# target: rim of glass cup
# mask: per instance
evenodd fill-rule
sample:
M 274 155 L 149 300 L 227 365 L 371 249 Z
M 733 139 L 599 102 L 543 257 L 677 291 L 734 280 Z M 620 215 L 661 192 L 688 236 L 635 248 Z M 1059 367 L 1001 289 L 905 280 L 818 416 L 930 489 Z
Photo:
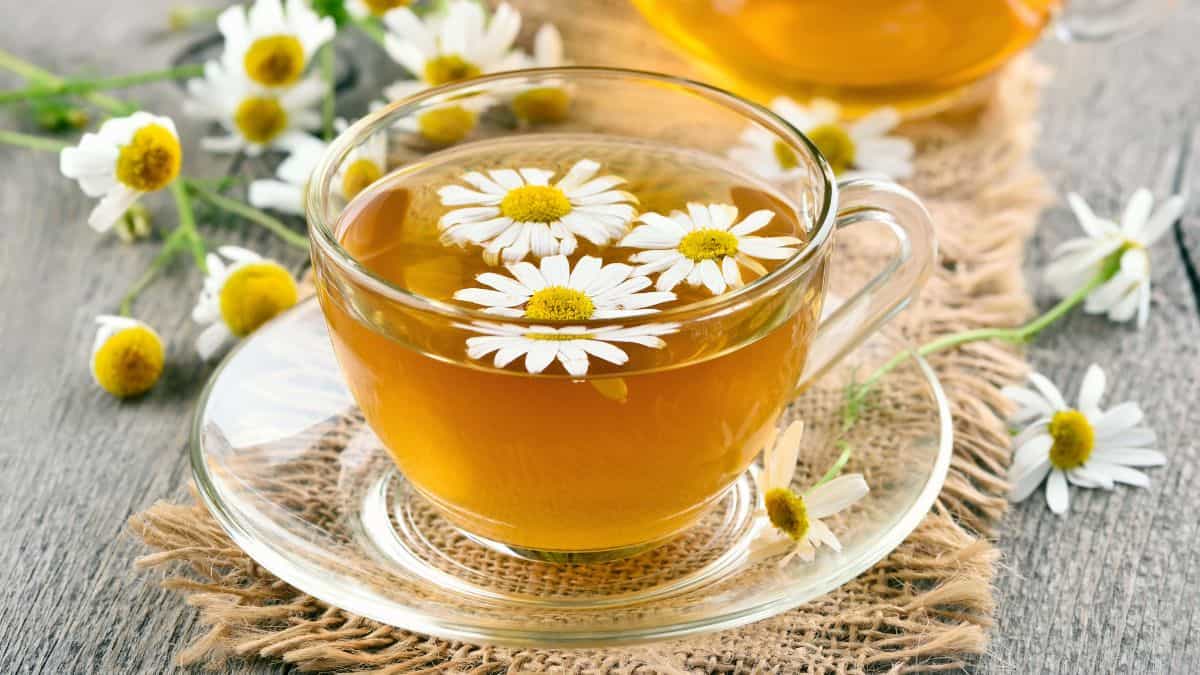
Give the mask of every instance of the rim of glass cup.
M 803 248 L 777 268 L 735 290 L 651 314 L 619 318 L 555 322 L 555 326 L 586 325 L 591 327 L 685 320 L 688 315 L 713 315 L 777 290 L 807 271 L 816 260 L 834 228 L 837 184 L 831 167 L 811 140 L 772 110 L 725 90 L 690 79 L 641 70 L 584 66 L 512 70 L 431 88 L 389 104 L 362 117 L 333 140 L 313 170 L 305 199 L 306 215 L 311 245 L 320 248 L 325 257 L 373 292 L 411 308 L 459 321 L 497 321 L 497 315 L 421 295 L 380 277 L 356 260 L 337 240 L 332 223 L 326 220 L 333 181 L 339 167 L 352 150 L 393 121 L 435 99 L 482 95 L 497 84 L 512 81 L 578 81 L 582 79 L 639 81 L 679 87 L 709 102 L 720 105 L 775 134 L 792 150 L 810 158 L 819 169 L 823 197 L 815 229 Z M 547 322 L 519 317 L 504 317 L 505 322 L 523 326 L 541 325 Z

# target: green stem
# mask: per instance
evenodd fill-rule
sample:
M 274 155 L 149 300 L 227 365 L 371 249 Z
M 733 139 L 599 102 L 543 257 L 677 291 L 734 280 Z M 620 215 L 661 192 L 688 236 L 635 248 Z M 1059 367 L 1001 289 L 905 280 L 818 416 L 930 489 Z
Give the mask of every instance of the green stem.
M 188 182 L 188 188 L 192 193 L 216 207 L 247 219 L 264 227 L 290 245 L 305 251 L 309 250 L 307 237 L 291 230 L 282 222 L 263 212 L 245 203 L 219 194 L 193 182 Z
M 207 266 L 205 258 L 206 250 L 203 240 L 197 231 L 194 212 L 191 204 L 191 200 L 185 180 L 181 178 L 171 182 L 170 189 L 176 204 L 179 223 L 176 229 L 186 231 L 185 237 L 197 266 L 202 272 L 207 272 Z
M 169 79 L 203 76 L 203 64 L 190 64 L 173 68 L 105 78 L 85 79 L 61 79 L 57 82 L 15 90 L 0 91 L 0 104 L 9 103 L 37 97 L 91 93 L 96 91 L 117 89 Z
M 368 37 L 381 46 L 384 46 L 386 42 L 385 38 L 386 32 L 375 19 L 368 17 L 355 20 L 355 26 Z
M 202 272 L 206 271 L 205 248 L 203 241 L 197 232 L 194 214 L 188 194 L 180 179 L 170 185 L 170 190 L 175 200 L 179 222 L 177 226 L 163 242 L 160 251 L 143 274 L 136 280 L 123 297 L 120 304 L 120 315 L 131 316 L 133 304 L 139 296 L 157 277 L 182 247 L 190 250 L 197 266 Z
M 0 49 L 0 68 L 10 71 L 30 81 L 53 87 L 60 86 L 66 83 L 65 79 L 22 59 L 3 49 Z M 136 108 L 116 98 L 98 92 L 90 92 L 82 95 L 84 99 L 113 115 L 120 116 L 132 113 Z
M 53 138 L 25 134 L 3 130 L 0 130 L 0 143 L 45 151 L 58 152 L 65 148 L 70 147 L 70 144 Z
M 836 446 L 841 448 L 842 451 L 831 467 L 827 471 L 809 490 L 809 491 L 832 480 L 840 475 L 843 469 L 848 462 L 852 455 L 853 448 L 850 444 L 844 441 L 838 441 Z
M 326 90 L 322 107 L 322 133 L 324 140 L 329 141 L 334 138 L 334 126 L 336 95 L 335 54 L 332 40 L 321 49 L 320 62 L 321 76 L 326 86 Z

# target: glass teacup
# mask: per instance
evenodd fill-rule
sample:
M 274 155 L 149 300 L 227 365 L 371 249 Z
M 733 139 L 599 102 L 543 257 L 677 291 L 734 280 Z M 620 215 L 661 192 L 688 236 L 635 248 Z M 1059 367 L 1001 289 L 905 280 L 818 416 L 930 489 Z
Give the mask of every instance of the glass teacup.
M 693 524 L 743 474 L 774 432 L 779 416 L 798 391 L 876 329 L 918 291 L 936 256 L 929 216 L 916 198 L 899 186 L 867 179 L 839 183 L 813 144 L 775 114 L 724 91 L 663 75 L 601 68 L 561 68 L 505 73 L 440 87 L 379 109 L 336 138 L 311 178 L 306 204 L 317 290 L 340 365 L 363 414 L 409 482 L 465 534 L 488 545 L 533 559 L 591 561 L 626 556 L 664 541 Z M 584 186 L 572 206 L 626 204 L 673 219 L 710 217 L 689 200 L 721 204 L 712 211 L 771 220 L 762 239 L 794 246 L 789 257 L 722 270 L 722 292 L 700 271 L 645 291 L 648 280 L 635 280 L 638 259 L 623 230 L 608 239 L 592 233 L 567 246 L 566 230 L 533 225 L 533 245 L 452 236 L 463 217 L 446 215 L 471 200 L 465 184 L 501 191 L 477 213 L 486 218 L 518 208 L 534 214 L 557 208 L 546 187 L 581 170 L 581 160 L 594 162 L 609 199 Z M 873 222 L 896 240 L 894 257 L 878 276 L 822 320 L 835 229 Z M 795 166 L 782 182 L 768 184 L 725 158 L 746 131 L 769 135 Z M 629 292 L 660 293 L 606 314 L 571 293 L 612 272 Z M 649 258 L 694 256 L 697 271 L 723 246 L 731 259 L 738 249 L 728 234 L 671 243 Z M 383 137 L 391 145 L 383 177 L 353 197 L 360 160 L 378 151 Z M 533 296 L 488 311 L 453 298 L 495 298 L 518 282 L 531 284 Z M 555 234 L 538 254 L 537 232 Z M 451 289 L 485 285 L 491 288 L 465 295 Z M 570 275 L 554 280 L 556 256 Z M 518 191 L 522 180 L 545 189 Z

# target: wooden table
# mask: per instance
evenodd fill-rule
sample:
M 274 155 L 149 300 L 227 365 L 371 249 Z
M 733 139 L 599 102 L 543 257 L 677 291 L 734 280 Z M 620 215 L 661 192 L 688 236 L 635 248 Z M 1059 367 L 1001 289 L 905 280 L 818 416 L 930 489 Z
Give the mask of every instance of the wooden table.
M 174 654 L 200 631 L 195 611 L 130 568 L 141 547 L 122 532 L 126 518 L 160 498 L 184 499 L 190 472 L 184 452 L 188 414 L 208 371 L 191 348 L 196 329 L 189 316 L 199 284 L 198 273 L 181 267 L 153 287 L 136 308 L 170 340 L 170 368 L 153 395 L 139 402 L 118 403 L 95 387 L 86 369 L 96 314 L 114 311 L 116 301 L 154 255 L 153 246 L 126 247 L 114 237 L 97 237 L 84 224 L 92 202 L 59 175 L 54 155 L 0 146 L 0 565 L 0 672 L 97 673 L 170 671 Z M 1055 518 L 1038 497 L 1014 508 L 1000 528 L 1003 559 L 992 651 L 978 663 L 979 672 L 1196 672 L 1200 667 L 1200 460 L 1195 439 L 1200 432 L 1200 284 L 1193 263 L 1200 263 L 1200 203 L 1194 201 L 1178 231 L 1154 248 L 1155 297 L 1150 322 L 1141 332 L 1078 313 L 1045 333 L 1030 352 L 1037 367 L 1073 391 L 1089 362 L 1101 363 L 1110 374 L 1112 400 L 1139 400 L 1171 459 L 1168 468 L 1152 470 L 1149 490 L 1073 491 L 1070 518 Z M 1038 53 L 1057 73 L 1046 94 L 1038 159 L 1056 190 L 1079 190 L 1097 209 L 1113 214 L 1136 186 L 1200 188 L 1200 137 L 1193 133 L 1200 111 L 1200 0 L 1188 0 L 1165 25 L 1121 45 L 1067 47 L 1047 40 Z M 193 37 L 153 33 L 165 24 L 166 6 L 131 0 L 35 3 L 4 0 L 0 36 L 3 47 L 59 73 L 122 73 L 161 67 Z M 180 91 L 170 83 L 141 88 L 132 95 L 181 122 L 190 174 L 220 175 L 229 161 L 201 153 L 195 145 L 204 130 L 179 114 Z M 1029 252 L 1026 275 L 1042 307 L 1051 301 L 1038 276 L 1051 248 L 1077 229 L 1065 206 L 1048 210 Z M 398 72 L 371 47 L 364 47 L 365 79 L 344 110 L 360 113 L 367 94 Z M 221 232 L 213 238 L 281 256 L 300 267 L 301 258 L 258 230 Z M 147 200 L 162 223 L 174 222 L 171 204 L 165 194 Z M 232 665 L 232 672 L 280 672 L 280 666 Z M 17 115 L 0 110 L 0 128 L 16 129 Z M 18 80 L 2 74 L 0 86 L 17 86 Z

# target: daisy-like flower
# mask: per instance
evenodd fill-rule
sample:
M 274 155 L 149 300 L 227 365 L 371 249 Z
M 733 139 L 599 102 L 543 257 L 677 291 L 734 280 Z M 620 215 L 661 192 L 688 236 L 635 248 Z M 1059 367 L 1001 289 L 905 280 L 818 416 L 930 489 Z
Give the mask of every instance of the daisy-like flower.
M 575 163 L 557 183 L 549 184 L 555 172 L 536 168 L 506 169 L 466 173 L 461 179 L 476 189 L 455 185 L 440 188 L 439 193 L 443 205 L 461 207 L 448 212 L 438 221 L 443 243 L 464 246 L 470 244 L 482 246 L 485 260 L 490 264 L 523 260 L 529 253 L 538 258 L 575 252 L 579 236 L 598 246 L 604 246 L 624 235 L 635 213 L 636 196 L 613 188 L 625 182 L 623 178 L 611 175 L 595 177 L 600 165 L 594 161 L 585 159 Z
M 836 551 L 841 551 L 841 544 L 829 527 L 821 520 L 842 511 L 864 497 L 870 490 L 862 474 L 846 474 L 811 488 L 800 496 L 790 488 L 798 459 L 804 427 L 802 422 L 794 422 L 764 450 L 763 469 L 758 478 L 758 490 L 763 499 L 763 509 L 773 527 L 765 530 L 753 547 L 757 554 L 764 557 L 788 551 L 778 564 L 785 565 L 795 555 L 806 561 L 814 559 L 816 548 L 823 544 Z
M 636 274 L 632 266 L 619 263 L 604 264 L 598 257 L 582 256 L 572 269 L 566 255 L 544 257 L 538 267 L 526 261 L 508 265 L 511 277 L 489 272 L 477 275 L 476 279 L 488 288 L 471 288 L 458 291 L 452 296 L 457 300 L 483 306 L 486 312 L 509 317 L 519 317 L 539 321 L 580 321 L 628 317 L 658 312 L 653 306 L 676 299 L 674 293 L 657 291 L 640 292 L 652 284 L 648 278 Z
M 1077 408 L 1070 408 L 1058 388 L 1041 374 L 1032 373 L 1029 378 L 1033 388 L 1005 387 L 1003 392 L 1020 407 L 1012 422 L 1029 424 L 1014 439 L 1015 454 L 1009 473 L 1011 501 L 1024 501 L 1046 478 L 1046 500 L 1051 510 L 1058 515 L 1066 514 L 1069 504 L 1068 482 L 1081 487 L 1111 489 L 1116 482 L 1146 488 L 1150 478 L 1133 467 L 1160 466 L 1166 462 L 1166 456 L 1150 447 L 1156 439 L 1153 431 L 1139 425 L 1144 415 L 1136 403 L 1122 403 L 1104 411 L 1099 407 L 1106 385 L 1105 373 L 1094 363 L 1087 370 L 1080 389 Z
M 276 179 L 261 179 L 251 182 L 248 193 L 249 203 L 258 208 L 267 208 L 298 215 L 305 214 L 305 197 L 312 172 L 329 145 L 313 137 L 306 136 L 292 145 L 290 155 L 277 166 Z M 348 201 L 383 176 L 386 169 L 387 141 L 386 133 L 376 133 L 362 144 L 352 149 L 333 178 L 334 193 Z M 338 119 L 338 131 L 344 130 L 346 123 Z
M 91 372 L 97 384 L 112 395 L 121 398 L 139 395 L 151 389 L 161 376 L 165 359 L 165 349 L 161 338 L 155 330 L 147 324 L 131 318 L 119 316 L 103 315 L 95 319 L 99 326 L 94 342 L 91 355 Z
M 679 324 L 655 324 L 631 327 L 604 327 L 592 329 L 582 326 L 567 326 L 559 328 L 548 326 L 525 327 L 511 324 L 478 322 L 460 326 L 483 335 L 466 339 L 467 353 L 471 359 L 481 359 L 494 352 L 493 364 L 502 369 L 523 355 L 526 371 L 532 374 L 540 373 L 557 360 L 569 375 L 580 377 L 589 372 L 589 355 L 615 365 L 624 365 L 630 357 L 618 344 L 634 344 L 654 349 L 662 349 L 666 344 L 659 336 L 676 332 Z
M 275 91 L 254 85 L 231 73 L 216 61 L 205 64 L 205 77 L 188 81 L 190 97 L 185 103 L 185 112 L 196 118 L 218 122 L 229 132 L 228 136 L 203 138 L 201 142 L 203 148 L 216 152 L 233 152 L 243 150 L 253 157 L 266 148 L 288 150 L 305 135 L 303 131 L 320 127 L 321 117 L 315 108 L 325 94 L 325 87 L 318 75 L 309 75 L 290 88 Z
M 1085 286 L 1099 274 L 1106 274 L 1107 280 L 1089 293 L 1084 305 L 1085 312 L 1103 314 L 1115 321 L 1127 321 L 1136 315 L 1139 328 L 1144 325 L 1148 317 L 1151 288 L 1149 249 L 1183 213 L 1185 199 L 1179 194 L 1166 199 L 1155 211 L 1153 195 L 1144 187 L 1136 191 L 1129 200 L 1119 225 L 1108 219 L 1098 217 L 1077 193 L 1068 194 L 1068 201 L 1086 235 L 1066 241 L 1053 252 L 1053 260 L 1046 269 L 1046 280 L 1060 297 L 1069 296 Z
M 823 99 L 815 99 L 805 107 L 785 97 L 779 97 L 770 104 L 770 109 L 808 137 L 819 150 L 839 177 L 850 177 L 849 172 L 884 176 L 891 179 L 903 179 L 912 175 L 913 143 L 906 138 L 887 135 L 901 120 L 894 108 L 879 108 L 856 122 L 843 124 L 839 121 L 841 112 L 837 103 Z M 772 182 L 794 179 L 803 170 L 795 153 L 766 129 L 752 127 L 743 132 L 739 145 L 729 151 L 730 158 Z
M 223 65 L 226 71 L 264 88 L 290 87 L 300 81 L 317 49 L 334 37 L 336 26 L 332 18 L 319 16 L 304 0 L 287 0 L 286 9 L 281 0 L 256 0 L 250 8 L 239 5 L 231 6 L 218 16 L 217 25 L 224 39 Z
M 344 5 L 350 15 L 357 19 L 365 19 L 370 17 L 381 18 L 391 10 L 411 5 L 413 0 L 347 0 Z
M 570 95 L 564 87 L 547 83 L 541 86 L 524 90 L 514 96 L 510 104 L 514 114 L 520 121 L 533 124 L 540 123 L 560 122 L 568 116 L 570 101 Z M 544 24 L 539 28 L 534 41 L 534 52 L 526 67 L 548 68 L 566 65 L 561 35 L 553 24 Z
M 688 203 L 688 213 L 676 210 L 669 217 L 651 212 L 642 214 L 638 219 L 639 225 L 620 241 L 620 246 L 643 249 L 631 257 L 632 262 L 640 263 L 636 273 L 648 275 L 661 272 L 655 287 L 661 291 L 671 290 L 683 280 L 693 287 L 703 285 L 716 296 L 730 287 L 736 288 L 743 285 L 740 267 L 744 267 L 761 277 L 768 270 L 755 259 L 784 260 L 794 255 L 801 240 L 792 236 L 763 237 L 750 235 L 766 226 L 775 215 L 769 210 L 757 210 L 737 223 L 738 210 L 734 205 Z
M 206 260 L 207 276 L 192 316 L 195 321 L 208 325 L 196 339 L 196 348 L 202 358 L 209 359 L 232 337 L 245 337 L 271 318 L 296 304 L 298 297 L 298 288 L 291 274 L 277 262 L 263 258 L 254 252 L 239 247 L 226 246 L 218 248 L 218 254 L 209 254 Z
M 88 218 L 89 226 L 98 231 L 108 231 L 142 194 L 163 189 L 179 175 L 182 159 L 182 151 L 175 125 L 170 118 L 139 111 L 127 117 L 113 118 L 103 123 L 96 133 L 85 133 L 77 146 L 62 149 L 60 156 L 60 171 L 67 177 L 77 180 L 84 193 L 92 197 L 102 197 Z

